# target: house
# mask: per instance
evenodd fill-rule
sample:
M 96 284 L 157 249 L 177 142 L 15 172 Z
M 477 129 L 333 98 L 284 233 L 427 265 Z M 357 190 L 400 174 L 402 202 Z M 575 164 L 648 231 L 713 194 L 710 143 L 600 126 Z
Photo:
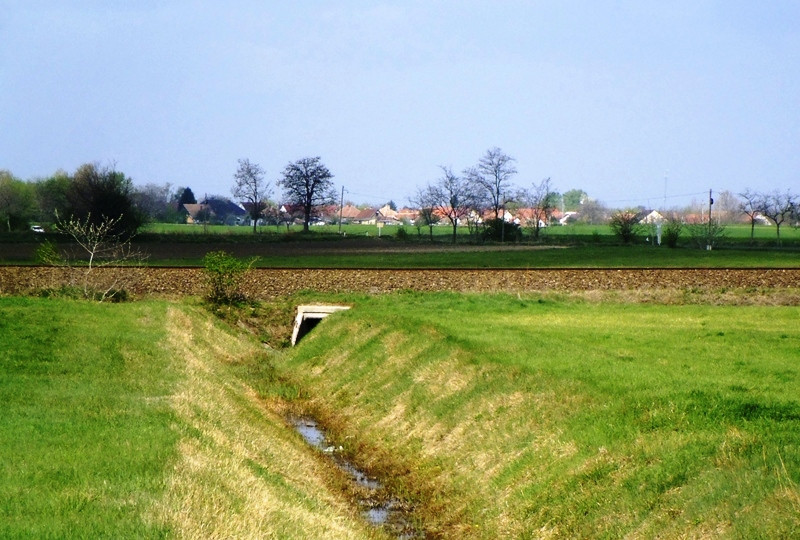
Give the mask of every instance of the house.
M 366 208 L 359 211 L 359 212 L 356 216 L 352 218 L 351 222 L 358 224 L 376 224 L 380 216 L 381 218 L 379 209 L 375 208 Z
M 343 206 L 341 210 L 341 218 L 343 222 L 349 222 L 355 219 L 359 214 L 361 210 L 352 204 L 348 204 Z
M 187 214 L 186 219 L 186 223 L 191 224 L 208 222 L 209 216 L 209 207 L 206 205 L 196 203 L 192 204 L 187 203 L 182 205 Z
M 416 221 L 420 214 L 419 210 L 412 209 L 405 206 L 396 212 L 396 219 L 401 222 L 406 223 L 412 223 Z
M 246 221 L 247 213 L 244 208 L 234 203 L 228 199 L 220 197 L 210 197 L 197 204 L 184 204 L 183 207 L 187 214 L 187 223 L 211 223 L 231 225 L 243 223 Z
M 659 212 L 655 210 L 653 210 L 648 213 L 644 213 L 644 215 L 639 221 L 640 224 L 656 224 L 663 223 L 665 220 L 664 216 Z

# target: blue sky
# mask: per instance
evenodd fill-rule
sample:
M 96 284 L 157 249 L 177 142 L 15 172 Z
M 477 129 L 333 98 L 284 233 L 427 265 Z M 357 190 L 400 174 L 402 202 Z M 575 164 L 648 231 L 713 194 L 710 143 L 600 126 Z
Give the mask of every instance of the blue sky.
M 353 202 L 404 202 L 421 186 L 439 177 L 439 164 L 461 170 L 474 164 L 488 148 L 498 146 L 517 160 L 516 184 L 523 188 L 548 176 L 560 192 L 577 187 L 612 206 L 664 206 L 675 206 L 702 199 L 707 190 L 800 190 L 800 3 L 793 1 L 479 1 L 325 2 L 82 0 L 53 2 L 4 0 L 0 14 L 0 166 L 25 179 L 47 176 L 60 168 L 72 172 L 84 162 L 113 163 L 136 182 L 190 186 L 196 194 L 229 194 L 238 157 L 259 163 L 273 180 L 290 160 L 319 155 Z

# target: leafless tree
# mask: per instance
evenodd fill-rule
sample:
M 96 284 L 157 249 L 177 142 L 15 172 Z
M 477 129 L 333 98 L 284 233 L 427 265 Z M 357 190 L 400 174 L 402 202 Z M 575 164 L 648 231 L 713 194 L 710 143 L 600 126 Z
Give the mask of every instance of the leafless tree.
M 777 245 L 781 246 L 780 229 L 781 225 L 788 219 L 792 217 L 798 204 L 797 196 L 788 191 L 782 192 L 776 191 L 763 197 L 761 212 L 776 225 Z
M 579 222 L 583 223 L 596 225 L 608 222 L 609 216 L 609 210 L 602 202 L 590 199 L 585 201 L 581 207 L 578 217 Z
M 85 298 L 93 298 L 101 301 L 114 298 L 126 293 L 124 288 L 131 285 L 136 278 L 136 274 L 132 272 L 98 272 L 97 268 L 109 266 L 128 266 L 140 264 L 146 259 L 146 255 L 131 246 L 131 236 L 118 226 L 124 217 L 110 218 L 104 217 L 98 221 L 88 215 L 83 219 L 72 216 L 66 219 L 60 219 L 56 214 L 55 230 L 71 237 L 85 258 L 87 264 L 78 266 L 73 264 L 69 255 L 63 257 L 50 247 L 48 260 L 42 261 L 50 264 L 64 266 L 81 273 L 82 277 L 79 285 Z
M 716 198 L 714 206 L 716 207 L 718 219 L 723 224 L 730 224 L 737 220 L 740 213 L 741 202 L 733 192 L 726 190 L 720 193 Z
M 748 188 L 745 192 L 738 194 L 741 198 L 739 206 L 739 211 L 747 216 L 750 222 L 751 228 L 751 244 L 754 240 L 754 229 L 757 219 L 762 213 L 764 205 L 764 195 Z
M 430 188 L 420 189 L 419 188 L 411 203 L 415 205 L 419 208 L 419 213 L 415 221 L 415 225 L 419 232 L 423 226 L 429 227 L 429 232 L 430 240 L 433 241 L 433 227 L 439 222 L 439 218 L 435 212 L 435 208 L 430 196 Z
M 300 206 L 303 210 L 303 232 L 308 232 L 311 218 L 314 212 L 319 206 L 334 203 L 335 197 L 333 190 L 332 174 L 321 162 L 321 157 L 303 158 L 287 165 L 282 173 L 282 177 L 277 184 L 283 188 L 286 203 Z
M 534 238 L 539 238 L 542 227 L 548 224 L 558 201 L 558 195 L 552 189 L 551 178 L 546 178 L 538 183 L 533 183 L 530 190 L 526 190 L 523 195 L 526 205 L 530 207 L 532 213 L 528 224 L 532 231 Z
M 249 162 L 249 159 L 238 159 L 239 166 L 234 176 L 234 185 L 232 189 L 233 196 L 241 202 L 247 211 L 253 223 L 253 233 L 257 233 L 257 224 L 265 209 L 267 200 L 271 192 L 269 185 L 264 179 L 264 171 L 258 164 Z
M 457 228 L 461 219 L 467 216 L 474 207 L 475 196 L 473 186 L 466 178 L 455 175 L 449 167 L 441 166 L 443 174 L 434 184 L 430 184 L 419 194 L 424 207 L 432 207 L 449 220 L 453 230 L 452 242 L 457 243 Z
M 488 205 L 494 214 L 494 219 L 500 219 L 500 214 L 504 201 L 511 188 L 510 184 L 512 177 L 518 172 L 514 166 L 515 159 L 507 155 L 498 147 L 488 149 L 475 167 L 467 169 L 464 173 L 468 181 L 480 187 L 487 199 Z
M 155 221 L 170 221 L 170 214 L 175 214 L 175 208 L 171 203 L 175 198 L 171 185 L 167 183 L 160 185 L 153 183 L 148 183 L 142 187 L 133 187 L 132 198 L 136 207 L 147 219 Z

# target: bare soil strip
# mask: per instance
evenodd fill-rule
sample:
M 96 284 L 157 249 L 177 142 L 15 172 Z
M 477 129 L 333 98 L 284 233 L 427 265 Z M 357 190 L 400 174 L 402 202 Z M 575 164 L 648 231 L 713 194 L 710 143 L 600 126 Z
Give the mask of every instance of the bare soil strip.
M 356 292 L 379 293 L 406 290 L 423 291 L 497 292 L 624 290 L 676 290 L 718 291 L 730 289 L 756 290 L 767 289 L 800 289 L 800 268 L 785 269 L 509 269 L 505 270 L 493 269 L 256 269 L 248 271 L 243 291 L 252 298 L 267 299 L 307 290 L 326 292 Z M 137 295 L 202 295 L 205 291 L 205 277 L 201 268 L 106 268 L 93 269 L 99 279 L 123 272 L 128 292 Z M 0 294 L 17 294 L 79 282 L 85 269 L 20 266 L 1 266 L 0 271 Z

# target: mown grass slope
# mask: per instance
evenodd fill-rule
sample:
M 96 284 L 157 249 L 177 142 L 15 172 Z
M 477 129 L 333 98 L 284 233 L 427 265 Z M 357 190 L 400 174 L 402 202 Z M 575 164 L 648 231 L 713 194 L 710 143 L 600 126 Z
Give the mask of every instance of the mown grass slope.
M 288 373 L 301 373 L 313 407 L 341 433 L 344 441 L 367 469 L 387 472 L 396 488 L 424 506 L 429 530 L 450 537 L 668 538 L 705 537 L 786 538 L 800 531 L 800 357 L 800 307 L 680 305 L 673 306 L 510 296 L 408 293 L 353 299 L 354 309 L 325 319 L 281 365 Z
M 260 380 L 265 392 L 280 392 L 260 343 L 233 332 L 201 309 L 189 305 L 153 301 L 111 305 L 61 300 L 0 297 L 0 462 L 0 538 L 299 538 L 363 538 L 375 535 L 329 483 L 325 466 L 243 380 Z

